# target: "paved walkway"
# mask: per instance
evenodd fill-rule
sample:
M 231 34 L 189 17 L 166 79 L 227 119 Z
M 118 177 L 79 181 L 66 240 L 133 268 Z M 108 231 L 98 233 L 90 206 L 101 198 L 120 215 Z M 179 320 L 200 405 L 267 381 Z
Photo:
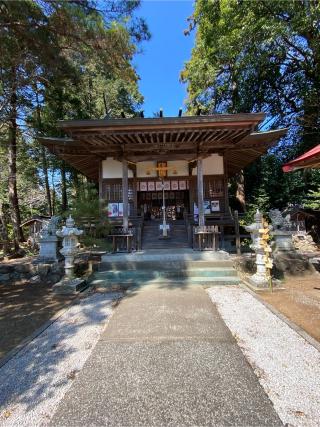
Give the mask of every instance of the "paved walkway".
M 282 425 L 269 400 L 231 334 L 204 290 L 200 287 L 176 288 L 158 288 L 149 286 L 129 293 L 120 303 L 87 363 L 74 381 L 73 385 L 59 406 L 51 422 L 53 426 L 116 425 L 126 426 L 197 425 L 220 425 L 275 426 Z

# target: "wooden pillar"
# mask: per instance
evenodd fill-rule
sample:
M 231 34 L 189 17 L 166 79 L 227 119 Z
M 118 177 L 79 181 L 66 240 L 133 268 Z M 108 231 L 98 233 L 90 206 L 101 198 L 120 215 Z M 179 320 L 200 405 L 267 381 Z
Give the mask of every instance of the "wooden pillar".
M 204 205 L 203 184 L 203 160 L 201 159 L 197 159 L 197 183 L 198 203 L 198 215 L 199 219 L 198 222 L 199 226 L 204 226 L 205 224 L 204 209 Z
M 102 160 L 100 160 L 99 163 L 99 201 L 101 202 L 103 198 L 103 169 Z
M 126 231 L 128 228 L 128 216 L 129 211 L 128 202 L 128 164 L 127 160 L 123 159 L 122 162 L 122 184 L 123 204 L 123 227 Z
M 236 242 L 236 250 L 238 255 L 241 255 L 241 243 L 240 238 L 239 223 L 239 219 L 238 212 L 236 209 L 234 212 L 234 223 Z
M 225 214 L 226 216 L 230 216 L 229 202 L 228 189 L 228 176 L 227 163 L 224 154 L 223 159 L 224 177 L 224 200 L 225 210 L 224 208 Z
M 138 202 L 137 195 L 138 197 L 137 190 L 137 181 L 135 173 L 132 182 L 133 180 L 133 199 L 134 215 L 137 216 L 138 206 Z

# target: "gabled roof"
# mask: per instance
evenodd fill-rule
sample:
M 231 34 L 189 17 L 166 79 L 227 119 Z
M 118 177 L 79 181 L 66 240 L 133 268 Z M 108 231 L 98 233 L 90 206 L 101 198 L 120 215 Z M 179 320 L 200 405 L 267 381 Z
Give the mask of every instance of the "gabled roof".
M 39 138 L 39 141 L 51 151 L 88 177 L 94 180 L 98 180 L 99 162 L 107 157 L 112 157 L 119 160 L 125 158 L 132 162 L 136 162 L 148 160 L 185 160 L 190 162 L 199 157 L 206 157 L 213 153 L 219 153 L 225 155 L 227 169 L 229 177 L 234 174 L 263 154 L 285 134 L 288 129 L 283 129 L 267 132 L 255 132 L 256 127 L 266 116 L 262 113 L 248 113 L 244 114 L 217 114 L 209 116 L 193 116 L 150 118 L 125 118 L 117 119 L 60 121 L 59 125 L 67 134 L 69 138 Z
M 289 172 L 300 169 L 309 168 L 319 168 L 320 166 L 320 144 L 293 160 L 289 162 L 282 166 L 283 171 L 285 172 Z

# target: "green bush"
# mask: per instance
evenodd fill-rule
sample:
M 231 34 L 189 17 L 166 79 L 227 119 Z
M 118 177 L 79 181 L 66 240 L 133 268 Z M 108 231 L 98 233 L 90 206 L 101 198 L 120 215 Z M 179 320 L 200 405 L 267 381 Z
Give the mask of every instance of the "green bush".
M 103 201 L 99 201 L 98 193 L 95 187 L 89 184 L 83 193 L 77 195 L 74 199 L 70 210 L 67 215 L 71 214 L 74 219 L 76 224 L 79 228 L 84 230 L 84 234 L 81 236 L 80 241 L 85 247 L 97 247 L 105 249 L 109 249 L 109 244 L 105 241 L 110 229 L 110 224 L 107 216 L 107 212 L 103 205 Z

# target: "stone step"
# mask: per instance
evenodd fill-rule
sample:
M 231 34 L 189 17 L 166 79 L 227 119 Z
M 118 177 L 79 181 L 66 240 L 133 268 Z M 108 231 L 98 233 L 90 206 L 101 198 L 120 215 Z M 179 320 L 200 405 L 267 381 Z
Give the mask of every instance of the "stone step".
M 90 281 L 91 286 L 94 286 L 99 289 L 112 290 L 125 290 L 131 287 L 136 286 L 147 286 L 154 285 L 164 287 L 176 287 L 197 286 L 210 287 L 220 285 L 236 285 L 240 283 L 240 279 L 237 277 L 219 276 L 211 279 L 203 277 L 199 277 L 182 279 L 172 279 L 174 280 L 159 278 L 146 281 L 147 280 L 138 280 L 134 279 L 123 281 L 110 281 L 103 279 L 94 279 Z
M 168 261 L 173 262 L 182 262 L 186 263 L 188 262 L 209 261 L 213 263 L 223 261 L 232 261 L 232 257 L 226 252 L 221 250 L 215 251 L 195 251 L 190 248 L 186 249 L 160 250 L 139 251 L 130 253 L 125 253 L 107 254 L 102 256 L 102 262 L 139 262 L 143 261 L 158 262 Z
M 179 279 L 195 277 L 200 278 L 211 278 L 223 276 L 226 277 L 236 277 L 237 275 L 236 271 L 233 269 L 227 267 L 225 268 L 218 268 L 196 269 L 180 270 L 182 269 L 160 270 L 119 270 L 99 271 L 95 273 L 95 277 L 104 279 L 109 280 L 121 280 L 141 279 L 148 280 L 160 278 L 166 278 L 171 279 L 175 278 Z
M 151 243 L 142 244 L 142 246 L 144 250 L 151 249 L 155 249 L 178 248 L 176 249 L 183 248 L 187 248 L 190 246 L 186 243 L 182 243 L 178 242 L 173 244 L 163 243 L 153 243 L 149 242 Z
M 109 260 L 111 261 L 103 260 L 99 266 L 99 271 L 118 270 L 124 271 L 125 270 L 167 270 L 176 269 L 181 270 L 198 269 L 200 270 L 214 268 L 233 268 L 233 261 L 228 259 L 224 260 L 206 261 L 208 260 L 190 260 L 168 259 L 134 260 L 125 260 L 119 259 L 118 261 L 115 255 Z
M 142 248 L 147 250 L 154 249 L 171 249 L 188 248 L 189 244 L 187 238 L 187 233 L 183 222 L 177 223 L 170 223 L 170 230 L 169 234 L 170 238 L 166 240 L 158 238 L 161 236 L 161 231 L 159 227 L 160 223 L 158 223 L 145 224 L 143 229 L 142 236 Z

